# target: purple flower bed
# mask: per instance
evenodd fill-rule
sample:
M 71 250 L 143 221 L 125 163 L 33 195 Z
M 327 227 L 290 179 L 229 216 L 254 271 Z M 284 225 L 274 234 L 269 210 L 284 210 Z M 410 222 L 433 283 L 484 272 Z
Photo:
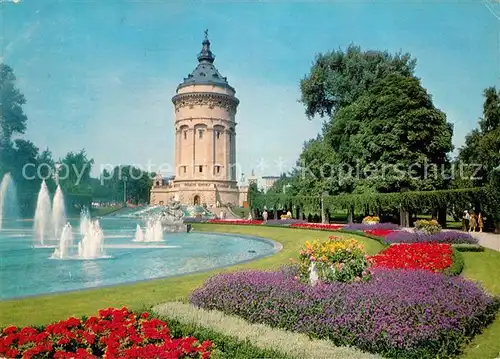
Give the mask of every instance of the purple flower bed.
M 210 310 L 220 310 L 228 314 L 240 316 L 254 323 L 263 323 L 288 330 L 306 333 L 314 337 L 328 338 L 338 345 L 356 346 L 363 350 L 378 353 L 388 357 L 421 358 L 447 357 L 456 355 L 465 342 L 493 320 L 500 305 L 499 299 L 488 296 L 475 284 L 460 277 L 451 277 L 426 271 L 384 270 L 375 270 L 373 279 L 367 283 L 339 284 L 324 284 L 313 287 L 296 281 L 290 269 L 286 271 L 270 272 L 257 271 L 239 272 L 216 275 L 192 293 L 190 300 L 193 305 Z
M 433 242 L 437 243 L 460 244 L 478 244 L 478 240 L 469 234 L 470 233 L 455 231 L 445 231 L 435 234 L 425 234 L 420 232 L 398 231 L 389 234 L 384 238 L 385 242 L 390 243 L 426 243 Z
M 352 224 L 347 224 L 344 228 L 344 230 L 360 230 L 358 231 L 371 230 L 383 229 L 390 230 L 396 230 L 400 229 L 399 225 L 392 223 L 380 223 L 371 225 L 367 224 L 359 223 L 354 223 Z

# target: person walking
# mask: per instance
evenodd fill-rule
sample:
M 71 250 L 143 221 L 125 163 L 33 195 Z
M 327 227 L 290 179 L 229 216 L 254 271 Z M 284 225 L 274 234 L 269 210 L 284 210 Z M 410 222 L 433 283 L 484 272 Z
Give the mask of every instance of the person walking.
M 469 211 L 464 211 L 463 218 L 463 229 L 464 231 L 468 231 L 469 227 L 469 224 L 470 216 L 468 212 Z
M 478 217 L 478 221 L 477 219 L 478 223 L 479 231 L 481 233 L 483 232 L 484 224 L 484 220 L 481 212 L 479 212 Z
M 267 222 L 268 218 L 268 214 L 267 210 L 264 210 L 263 214 L 261 215 L 263 215 L 263 219 L 265 223 Z
M 476 220 L 476 216 L 474 212 L 472 210 L 470 214 L 469 227 L 469 232 L 475 232 L 476 230 L 477 224 Z

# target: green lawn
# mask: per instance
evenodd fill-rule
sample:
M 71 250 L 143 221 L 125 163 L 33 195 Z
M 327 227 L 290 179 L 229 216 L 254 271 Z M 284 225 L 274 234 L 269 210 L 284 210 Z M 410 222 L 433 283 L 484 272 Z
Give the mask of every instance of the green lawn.
M 208 224 L 194 224 L 194 230 L 255 235 L 272 239 L 283 244 L 283 250 L 275 255 L 245 264 L 203 273 L 150 281 L 133 284 L 54 295 L 0 302 L 0 326 L 44 324 L 67 318 L 69 316 L 94 315 L 100 308 L 126 306 L 132 309 L 142 309 L 163 302 L 177 300 L 186 300 L 191 291 L 202 284 L 207 278 L 217 272 L 244 269 L 273 269 L 289 262 L 289 258 L 297 257 L 298 251 L 305 240 L 326 239 L 332 232 L 257 226 L 239 226 Z M 485 249 L 485 252 L 463 252 L 465 260 L 464 275 L 471 279 L 481 281 L 485 289 L 493 294 L 500 295 L 500 252 Z M 495 358 L 500 352 L 500 317 L 482 334 L 476 338 L 466 351 L 464 358 Z M 339 233 L 336 235 L 354 237 L 364 244 L 366 252 L 373 255 L 382 249 L 382 245 L 376 241 L 365 237 Z

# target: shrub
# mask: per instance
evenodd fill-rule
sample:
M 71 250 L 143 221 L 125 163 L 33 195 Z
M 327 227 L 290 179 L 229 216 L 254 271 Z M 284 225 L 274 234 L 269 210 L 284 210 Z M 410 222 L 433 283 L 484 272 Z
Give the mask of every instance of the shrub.
M 299 255 L 300 277 L 302 281 L 309 282 L 310 278 L 310 271 L 316 271 L 319 280 L 326 283 L 333 282 L 347 282 L 365 280 L 369 279 L 369 273 L 366 269 L 368 265 L 367 257 L 363 251 L 363 246 L 353 239 L 342 239 L 335 237 L 330 237 L 327 241 L 320 242 L 318 239 L 312 242 L 306 242 Z
M 396 231 L 389 234 L 383 239 L 389 244 L 396 243 L 433 243 L 466 244 L 477 244 L 478 240 L 469 234 L 470 233 L 455 231 L 445 231 L 435 234 L 426 234 L 417 232 L 401 231 Z
M 201 308 L 220 310 L 227 314 L 240 316 L 254 323 L 263 323 L 288 330 L 306 333 L 316 338 L 328 338 L 340 346 L 353 345 L 365 350 L 396 358 L 444 358 L 458 354 L 463 344 L 493 320 L 500 305 L 500 301 L 487 295 L 474 283 L 459 277 L 452 277 L 427 271 L 387 270 L 375 270 L 372 280 L 365 283 L 339 283 L 310 286 L 293 279 L 283 272 L 267 272 L 255 271 L 221 274 L 211 278 L 200 288 L 194 291 L 190 299 L 191 303 Z
M 438 243 L 415 243 L 405 244 L 395 244 L 376 255 L 369 258 L 375 268 L 402 269 L 421 269 L 436 272 L 441 272 L 452 265 L 452 260 L 453 254 L 451 245 Z
M 441 227 L 437 221 L 435 220 L 419 220 L 414 223 L 414 225 L 415 229 L 425 234 L 436 234 L 440 232 L 441 232 Z
M 401 228 L 396 224 L 392 223 L 378 223 L 374 224 L 358 223 L 354 223 L 350 224 L 347 224 L 344 228 L 344 229 L 349 230 L 357 230 L 361 231 L 368 230 L 377 230 L 379 229 L 396 230 Z
M 0 355 L 11 358 L 20 356 L 24 358 L 39 357 L 62 358 L 97 358 L 102 357 L 117 358 L 209 358 L 211 353 L 212 345 L 211 341 L 204 341 L 201 345 L 195 337 L 187 337 L 176 339 L 171 336 L 170 330 L 166 323 L 158 319 L 150 318 L 148 313 L 142 313 L 139 317 L 125 308 L 119 309 L 109 309 L 99 311 L 98 317 L 92 317 L 82 320 L 73 317 L 40 329 L 29 327 L 22 328 L 10 327 L 4 329 L 0 335 Z
M 365 224 L 373 224 L 378 223 L 380 222 L 380 218 L 377 216 L 367 216 L 363 218 L 362 223 Z
M 456 244 L 452 244 L 452 247 L 458 251 L 461 252 L 480 252 L 484 251 L 484 247 L 478 244 L 465 244 L 460 243 Z
M 379 356 L 362 352 L 355 348 L 335 346 L 331 341 L 312 339 L 305 335 L 286 331 L 261 324 L 252 324 L 239 317 L 227 315 L 222 312 L 213 310 L 209 311 L 197 308 L 188 304 L 176 302 L 170 302 L 158 306 L 152 309 L 160 315 L 165 317 L 174 334 L 176 327 L 183 327 L 178 333 L 179 336 L 193 335 L 201 339 L 207 337 L 206 332 L 216 346 L 224 349 L 224 357 L 231 358 L 280 358 L 315 359 L 319 358 L 344 359 L 375 359 Z M 247 343 L 248 348 L 241 348 Z M 251 347 L 248 343 L 252 343 Z
M 452 248 L 452 263 L 451 265 L 442 272 L 448 275 L 454 275 L 452 276 L 460 275 L 463 270 L 465 263 L 464 259 L 459 250 L 453 247 Z

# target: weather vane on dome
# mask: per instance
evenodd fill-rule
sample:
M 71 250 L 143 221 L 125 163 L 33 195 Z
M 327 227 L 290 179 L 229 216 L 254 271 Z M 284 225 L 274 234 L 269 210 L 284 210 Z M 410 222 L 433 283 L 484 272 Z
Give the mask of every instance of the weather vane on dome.
M 205 39 L 208 39 L 208 29 L 205 29 L 204 34 L 205 35 Z

